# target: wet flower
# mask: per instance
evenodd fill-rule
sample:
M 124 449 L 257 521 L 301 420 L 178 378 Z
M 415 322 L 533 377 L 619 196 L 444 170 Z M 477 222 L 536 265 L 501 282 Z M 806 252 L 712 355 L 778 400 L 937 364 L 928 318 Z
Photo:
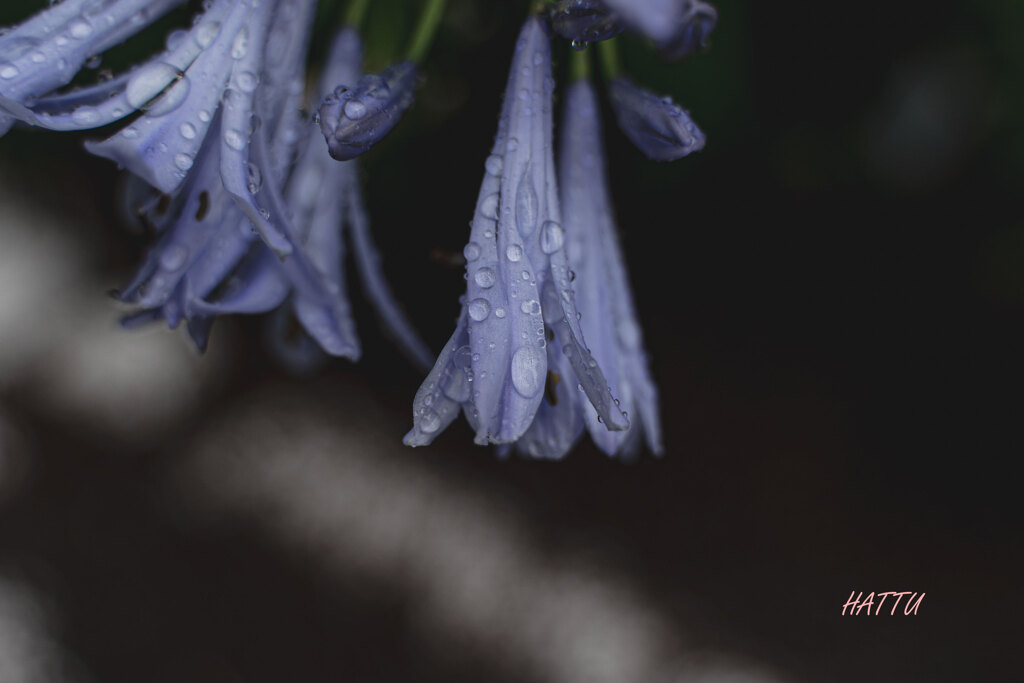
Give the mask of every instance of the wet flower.
M 485 167 L 469 241 L 464 250 L 467 263 L 467 291 L 455 331 L 414 399 L 414 427 L 405 437 L 406 444 L 415 446 L 428 444 L 463 410 L 476 433 L 476 443 L 515 443 L 539 418 L 552 439 L 562 441 L 574 439 L 570 426 L 557 419 L 546 420 L 540 409 L 556 372 L 569 387 L 579 385 L 608 429 L 625 430 L 630 425 L 614 400 L 599 366 L 583 341 L 566 256 L 565 234 L 561 224 L 553 155 L 551 54 L 548 34 L 540 18 L 529 17 L 522 29 L 515 49 L 495 142 Z
M 582 315 L 581 325 L 591 349 L 623 411 L 630 415 L 632 426 L 627 432 L 608 431 L 602 424 L 597 413 L 574 391 L 576 408 L 584 413 L 588 432 L 599 448 L 609 455 L 632 456 L 639 450 L 642 433 L 651 452 L 659 455 L 662 451 L 657 392 L 650 374 L 624 261 L 616 232 L 605 165 L 597 99 L 590 81 L 579 80 L 570 85 L 566 96 L 559 154 L 559 178 L 570 262 L 576 274 L 574 284 L 577 306 Z
M 328 353 L 358 360 L 360 347 L 347 298 L 343 268 L 346 231 L 363 284 L 381 317 L 403 350 L 418 366 L 429 367 L 432 356 L 408 322 L 386 284 L 369 231 L 369 218 L 363 201 L 356 165 L 332 160 L 316 128 L 299 115 L 301 61 L 305 50 L 301 45 L 292 78 L 275 78 L 275 69 L 285 74 L 292 68 L 280 63 L 264 71 L 268 88 L 279 80 L 290 85 L 277 119 L 266 119 L 253 133 L 253 156 L 247 167 L 247 192 L 263 201 L 276 215 L 293 250 L 282 261 L 256 236 L 246 211 L 231 199 L 223 174 L 223 144 L 204 144 L 181 192 L 170 200 L 171 209 L 151 200 L 145 211 L 162 235 L 134 280 L 120 297 L 146 310 L 127 318 L 128 324 L 163 318 L 173 327 L 184 319 L 196 344 L 203 349 L 214 317 L 234 313 L 250 314 L 268 312 L 285 303 L 306 332 Z M 361 47 L 356 31 L 347 28 L 336 37 L 321 87 L 328 91 L 338 80 L 358 78 Z M 291 16 L 293 40 L 308 30 L 309 14 Z M 223 114 L 219 111 L 214 117 L 212 140 L 226 140 L 219 132 Z M 276 349 L 304 349 L 306 345 L 278 343 Z M 285 325 L 273 326 L 279 335 L 290 333 Z M 275 30 L 286 31 L 288 23 L 276 22 Z
M 406 61 L 390 67 L 380 74 L 369 74 L 362 76 L 354 86 L 339 85 L 320 105 L 317 119 L 327 141 L 331 156 L 342 161 L 354 158 L 366 152 L 392 130 L 408 107 L 412 104 L 418 79 L 418 69 L 414 63 Z
M 678 105 L 669 97 L 663 97 L 642 88 L 623 77 L 615 77 L 608 85 L 609 97 L 620 127 L 625 134 L 649 159 L 659 161 L 672 161 L 702 149 L 705 143 L 704 135 L 692 120 L 688 112 Z

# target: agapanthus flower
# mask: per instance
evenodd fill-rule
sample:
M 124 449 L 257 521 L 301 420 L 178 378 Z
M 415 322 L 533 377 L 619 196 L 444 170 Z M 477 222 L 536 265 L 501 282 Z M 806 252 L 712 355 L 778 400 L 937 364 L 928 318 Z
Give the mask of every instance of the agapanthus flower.
M 624 77 L 616 77 L 611 80 L 608 86 L 609 97 L 620 128 L 624 133 L 649 159 L 659 161 L 672 161 L 702 149 L 705 143 L 705 136 L 693 121 L 689 113 L 667 96 L 661 96 L 640 87 Z
M 632 427 L 625 432 L 607 430 L 592 407 L 575 392 L 570 393 L 570 403 L 584 414 L 588 432 L 599 448 L 609 455 L 632 456 L 639 450 L 641 432 L 651 453 L 660 454 L 662 450 L 657 392 L 650 373 L 624 261 L 616 232 L 605 165 L 597 98 L 590 81 L 583 79 L 571 84 L 566 94 L 562 125 L 560 129 L 559 178 L 570 262 L 576 275 L 574 282 L 577 307 L 581 314 L 581 325 L 591 349 L 622 409 L 631 417 Z
M 303 328 L 329 353 L 357 360 L 361 350 L 345 289 L 344 259 L 347 234 L 362 283 L 385 324 L 406 354 L 419 366 L 429 367 L 432 356 L 411 326 L 386 284 L 372 239 L 355 162 L 341 164 L 330 157 L 316 126 L 298 115 L 298 102 L 293 101 L 260 148 L 273 147 L 276 153 L 269 160 L 261 150 L 254 159 L 263 165 L 249 165 L 249 191 L 256 195 L 269 194 L 268 205 L 276 209 L 295 249 L 282 261 L 251 231 L 248 217 L 229 198 L 217 159 L 221 146 L 203 147 L 200 159 L 185 185 L 186 198 L 134 281 L 121 297 L 148 310 L 129 320 L 163 317 L 173 326 L 184 317 L 195 340 L 202 348 L 213 317 L 224 314 L 269 312 L 285 302 Z M 338 82 L 358 78 L 361 48 L 357 32 L 347 27 L 336 36 L 321 82 L 320 97 Z M 301 97 L 300 81 L 292 81 L 293 96 Z M 275 325 L 281 334 L 287 327 Z
M 541 409 L 543 403 L 554 404 L 545 388 L 561 393 L 579 385 L 608 429 L 625 430 L 630 424 L 613 397 L 599 365 L 584 342 L 575 303 L 560 212 L 553 151 L 551 54 L 548 33 L 541 19 L 531 16 L 522 28 L 515 48 L 495 142 L 486 165 L 466 250 L 467 290 L 455 331 L 413 401 L 414 428 L 404 437 L 406 445 L 426 445 L 463 410 L 476 433 L 476 443 L 514 443 L 535 424 L 544 441 L 570 442 L 575 438 L 571 425 Z
M 170 34 L 165 50 L 117 78 L 71 92 L 50 94 L 69 81 L 88 58 L 127 38 L 178 3 L 165 0 L 70 0 L 43 11 L 0 38 L 0 131 L 14 120 L 54 130 L 83 130 L 135 117 L 110 138 L 85 145 L 92 153 L 112 159 L 154 188 L 154 196 L 140 208 L 161 236 L 121 298 L 143 310 L 127 319 L 128 325 L 163 317 L 172 327 L 185 320 L 196 344 L 204 348 L 212 319 L 223 313 L 264 313 L 286 302 L 304 329 L 330 354 L 358 358 L 360 349 L 343 284 L 344 226 L 349 228 L 356 263 L 369 294 L 403 348 L 419 365 L 429 365 L 430 355 L 389 293 L 369 231 L 355 166 L 332 161 L 315 126 L 300 111 L 304 103 L 305 61 L 316 5 L 313 0 L 209 0 L 191 28 Z M 361 47 L 354 31 L 346 30 L 336 40 L 317 101 L 339 83 L 358 80 Z

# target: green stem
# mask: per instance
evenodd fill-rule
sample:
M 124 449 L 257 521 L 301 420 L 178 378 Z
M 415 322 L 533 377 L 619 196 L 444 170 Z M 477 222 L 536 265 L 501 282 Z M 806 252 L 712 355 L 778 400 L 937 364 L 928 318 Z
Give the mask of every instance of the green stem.
M 617 39 L 611 39 L 599 42 L 598 47 L 605 78 L 612 79 L 619 75 L 622 69 L 618 49 Z
M 369 4 L 369 0 L 350 0 L 350 2 L 345 17 L 344 24 L 356 28 L 361 25 Z
M 421 14 L 407 55 L 409 60 L 418 63 L 422 62 L 433 40 L 434 35 L 442 17 L 445 8 L 446 0 L 427 0 L 426 6 Z
M 590 56 L 587 50 L 577 50 L 573 49 L 571 53 L 569 69 L 570 69 L 570 77 L 572 81 L 587 80 L 590 78 L 591 67 L 590 62 Z

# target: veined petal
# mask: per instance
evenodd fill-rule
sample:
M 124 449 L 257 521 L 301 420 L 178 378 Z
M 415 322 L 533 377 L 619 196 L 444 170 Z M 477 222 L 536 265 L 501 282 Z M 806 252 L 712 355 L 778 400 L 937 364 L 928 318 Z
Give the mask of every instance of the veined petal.
M 565 209 L 569 256 L 575 268 L 576 302 L 582 315 L 581 325 L 586 333 L 594 356 L 619 399 L 619 407 L 624 411 L 639 415 L 650 449 L 658 455 L 661 451 L 656 390 L 650 375 L 613 220 L 606 175 L 597 100 L 590 82 L 580 81 L 571 85 L 566 96 L 560 154 L 560 185 Z M 596 411 L 584 405 L 588 431 L 599 448 L 609 455 L 629 456 L 635 452 L 640 440 L 637 423 L 627 432 L 610 432 Z
M 0 110 L 13 111 L 6 103 L 13 103 L 26 107 L 36 98 L 69 83 L 88 58 L 117 44 L 146 26 L 184 0 L 66 0 L 21 24 L 0 38 Z M 1 120 L 11 117 L 0 115 Z M 0 130 L 5 127 L 0 120 Z
M 471 401 L 473 374 L 467 327 L 467 309 L 463 306 L 454 333 L 440 353 L 434 366 L 417 392 L 413 402 L 413 428 L 405 436 L 402 442 L 411 447 L 428 445 L 455 419 L 463 405 L 472 412 Z
M 702 149 L 705 143 L 704 135 L 690 117 L 689 112 L 673 102 L 670 97 L 661 97 L 636 85 L 624 78 L 618 77 L 608 83 L 610 100 L 621 129 L 625 134 L 649 159 L 659 161 L 672 161 Z
M 209 17 L 194 27 L 186 40 L 164 59 L 155 59 L 136 71 L 120 96 L 130 108 L 147 107 L 145 114 L 110 138 L 99 142 L 87 141 L 86 148 L 92 153 L 115 161 L 165 193 L 173 192 L 182 182 L 194 164 L 196 156 L 206 137 L 211 122 L 218 109 L 223 88 L 233 64 L 232 46 L 245 27 L 250 10 L 243 1 L 232 4 L 231 0 L 218 0 L 208 12 Z
M 563 458 L 578 440 L 584 429 L 583 411 L 586 400 L 574 381 L 575 374 L 557 339 L 549 340 L 547 348 L 548 369 L 545 381 L 544 397 L 528 430 L 515 444 L 521 453 L 536 459 L 556 460 Z

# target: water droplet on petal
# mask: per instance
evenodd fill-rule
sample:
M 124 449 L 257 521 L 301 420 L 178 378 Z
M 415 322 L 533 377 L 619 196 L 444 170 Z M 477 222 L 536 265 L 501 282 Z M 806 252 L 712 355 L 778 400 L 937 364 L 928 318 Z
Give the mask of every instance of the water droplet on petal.
M 477 285 L 483 288 L 490 288 L 495 284 L 496 278 L 494 270 L 489 267 L 482 267 L 475 273 L 474 280 Z
M 244 27 L 235 37 L 232 43 L 230 54 L 233 59 L 237 60 L 241 59 L 246 55 L 248 47 L 248 35 L 246 30 Z
M 136 109 L 142 108 L 162 92 L 181 75 L 177 68 L 164 62 L 158 62 L 141 68 L 129 79 L 125 91 L 125 97 L 130 106 Z
M 196 138 L 196 131 L 195 127 L 191 124 L 186 122 L 181 124 L 179 131 L 182 137 L 189 140 Z
M 537 395 L 543 385 L 546 374 L 546 356 L 544 351 L 535 346 L 521 346 L 513 355 L 511 366 L 511 377 L 513 385 L 516 391 L 526 398 L 531 398 Z
M 431 434 L 436 432 L 440 429 L 441 423 L 441 419 L 438 413 L 432 409 L 426 408 L 421 415 L 418 424 L 419 429 L 426 434 Z
M 213 21 L 202 23 L 195 31 L 195 40 L 199 47 L 204 49 L 210 45 L 216 37 L 220 28 L 220 23 Z
M 523 250 L 521 246 L 517 244 L 512 244 L 507 247 L 506 251 L 506 255 L 509 261 L 516 262 L 522 258 L 523 254 Z
M 543 225 L 540 240 L 540 244 L 541 248 L 544 253 L 551 254 L 562 248 L 564 241 L 564 229 L 556 222 L 552 221 L 548 221 Z
M 500 201 L 500 197 L 498 193 L 492 193 L 484 198 L 481 202 L 480 209 L 481 213 L 487 218 L 496 219 L 498 218 L 498 208 Z
M 19 69 L 15 65 L 11 64 L 6 64 L 0 67 L 0 78 L 5 79 L 12 79 L 16 77 L 19 73 Z
M 344 111 L 345 115 L 350 119 L 354 120 L 358 120 L 364 117 L 367 112 L 367 108 L 363 103 L 356 100 L 350 100 L 345 104 Z
M 224 141 L 229 147 L 238 151 L 242 151 L 245 147 L 246 141 L 242 134 L 235 130 L 230 129 L 224 132 Z
M 81 126 L 91 126 L 96 124 L 100 118 L 100 114 L 94 107 L 86 106 L 82 106 L 75 109 L 71 115 L 71 119 L 74 124 Z
M 479 258 L 481 254 L 481 248 L 476 242 L 470 242 L 464 247 L 463 254 L 467 262 L 472 262 Z
M 192 167 L 193 163 L 192 157 L 184 153 L 179 153 L 174 156 L 174 164 L 179 170 L 186 171 Z
M 492 176 L 500 176 L 503 169 L 503 158 L 499 155 L 490 155 L 485 162 L 485 171 Z
M 77 19 L 69 25 L 69 32 L 72 37 L 78 39 L 83 39 L 89 36 L 93 30 L 91 25 L 83 19 Z
M 538 315 L 541 311 L 541 304 L 536 300 L 531 299 L 523 302 L 520 308 L 524 314 L 533 315 Z
M 468 311 L 469 317 L 478 322 L 486 319 L 490 312 L 490 303 L 485 299 L 481 298 L 477 298 L 468 303 Z

